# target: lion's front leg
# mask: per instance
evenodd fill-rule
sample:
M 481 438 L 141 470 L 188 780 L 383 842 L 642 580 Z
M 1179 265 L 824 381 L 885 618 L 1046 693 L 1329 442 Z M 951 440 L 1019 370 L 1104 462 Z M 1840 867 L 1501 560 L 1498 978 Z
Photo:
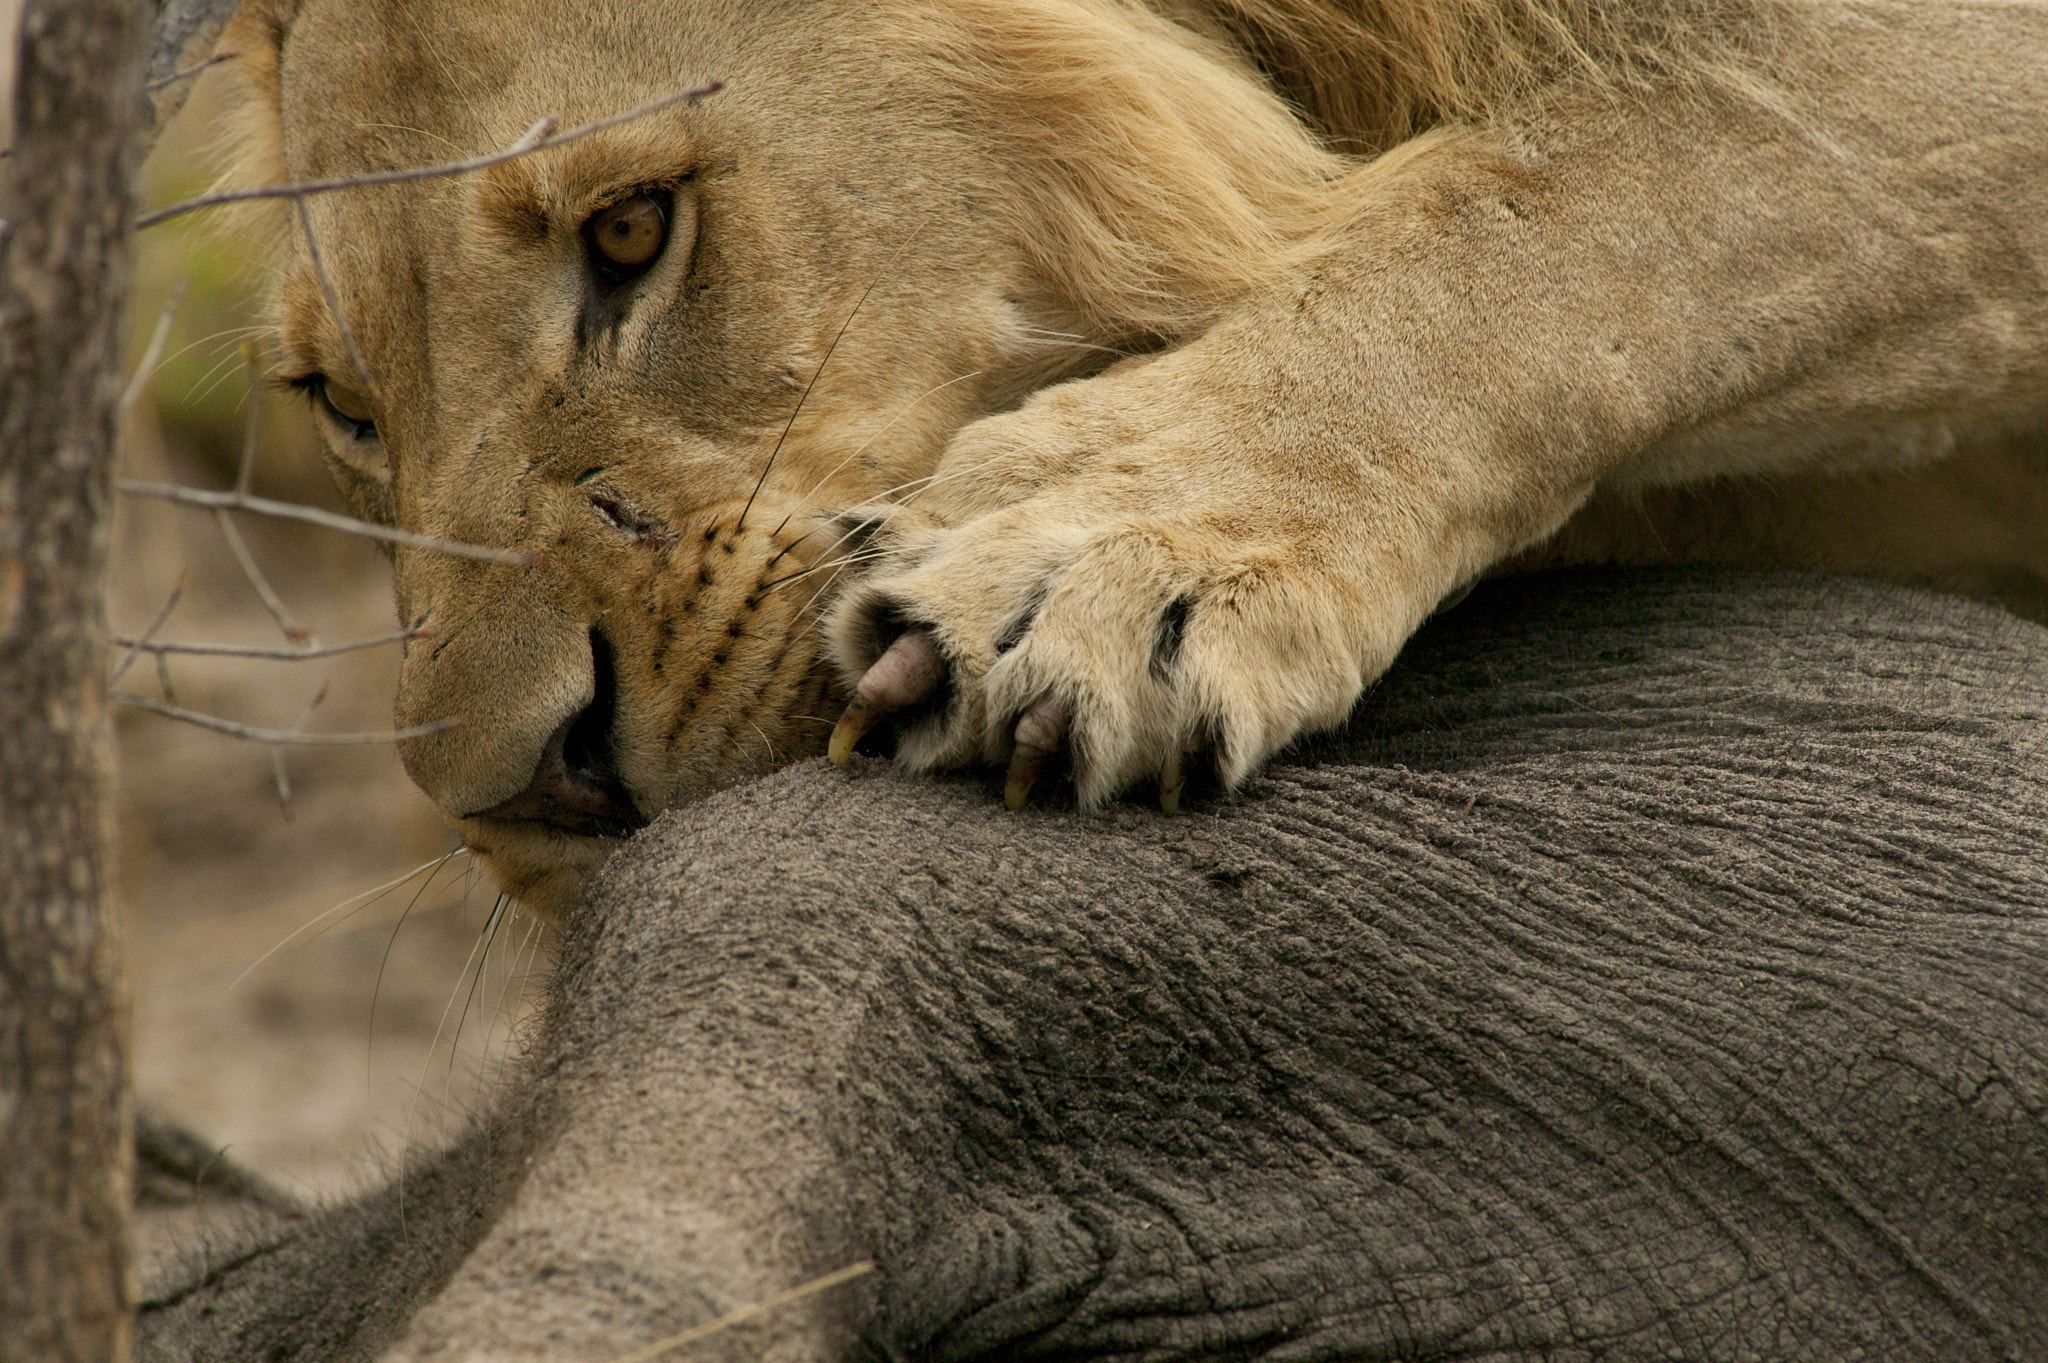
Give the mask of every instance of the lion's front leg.
M 1989 99 L 1957 69 L 1935 86 L 1873 79 L 1838 63 L 1805 118 L 1683 92 L 1640 101 L 1563 100 L 1518 140 L 1474 127 L 1433 132 L 1331 186 L 1337 209 L 1311 239 L 1276 258 L 1269 283 L 1176 350 L 1042 393 L 1021 410 L 964 429 L 918 504 L 947 529 L 893 535 L 875 572 L 838 602 L 828 623 L 839 663 L 860 696 L 835 749 L 878 712 L 897 712 L 903 758 L 921 767 L 1014 757 L 1013 797 L 1044 753 L 1065 744 L 1084 802 L 1154 774 L 1171 790 L 1183 750 L 1211 748 L 1230 783 L 1300 732 L 1335 723 L 1449 590 L 1557 529 L 1602 481 L 1639 485 L 1742 473 L 1883 467 L 1940 455 L 1942 441 L 2038 412 L 2048 365 L 2048 239 L 2012 198 L 2048 187 L 2048 122 L 2018 97 Z M 1982 134 L 1905 160 L 1890 150 L 1944 118 Z M 1929 42 L 1930 69 L 1955 58 Z
M 842 671 L 857 682 L 857 701 L 834 746 L 842 759 L 861 730 L 887 713 L 897 718 L 900 758 L 918 767 L 1010 762 L 1009 801 L 1021 804 L 1044 760 L 1064 751 L 1084 804 L 1155 778 L 1168 808 L 1176 802 L 1188 753 L 1207 754 L 1224 784 L 1234 784 L 1295 735 L 1336 725 L 1439 599 L 1517 540 L 1564 517 L 1571 495 L 1528 498 L 1507 527 L 1461 487 L 1480 471 L 1415 445 L 1395 448 L 1317 403 L 1318 421 L 1290 421 L 1250 400 L 1245 370 L 1230 375 L 1212 346 L 1045 393 L 1018 413 L 978 423 L 957 440 L 919 506 L 944 525 L 893 534 L 876 568 L 838 602 L 827 626 Z M 1285 406 L 1289 387 L 1269 371 L 1260 382 L 1274 405 Z

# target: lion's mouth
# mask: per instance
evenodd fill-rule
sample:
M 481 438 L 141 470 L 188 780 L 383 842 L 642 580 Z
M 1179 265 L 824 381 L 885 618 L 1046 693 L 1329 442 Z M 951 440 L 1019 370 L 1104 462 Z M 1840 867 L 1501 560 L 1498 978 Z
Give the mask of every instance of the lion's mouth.
M 613 730 L 616 717 L 617 677 L 611 646 L 600 631 L 592 630 L 590 638 L 594 669 L 594 695 L 590 705 L 558 726 L 548 739 L 528 786 L 495 805 L 462 817 L 474 819 L 538 823 L 562 832 L 587 837 L 624 837 L 650 821 L 638 807 L 620 775 L 616 760 Z

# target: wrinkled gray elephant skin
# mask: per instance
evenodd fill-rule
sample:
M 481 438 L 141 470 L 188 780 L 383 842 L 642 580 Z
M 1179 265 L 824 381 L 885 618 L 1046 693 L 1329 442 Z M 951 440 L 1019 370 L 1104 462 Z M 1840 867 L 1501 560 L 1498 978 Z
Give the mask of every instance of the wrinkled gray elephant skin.
M 866 1359 L 2048 1359 L 2048 633 L 1979 605 L 1842 579 L 1664 574 L 1494 583 L 1422 633 L 1347 730 L 1190 815 L 1005 813 L 980 784 L 805 764 L 670 815 L 616 858 L 569 945 L 524 1075 L 493 1120 L 395 1185 L 154 1288 L 143 1358 L 609 1358 L 846 1263 L 872 1257 L 877 1272 L 693 1345 L 675 1358 Z

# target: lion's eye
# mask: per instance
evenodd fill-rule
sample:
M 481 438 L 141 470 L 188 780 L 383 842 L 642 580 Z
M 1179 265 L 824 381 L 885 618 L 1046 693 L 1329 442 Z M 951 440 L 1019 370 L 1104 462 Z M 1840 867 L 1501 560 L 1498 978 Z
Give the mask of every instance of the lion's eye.
M 622 280 L 644 271 L 661 253 L 667 241 L 669 213 L 665 194 L 646 193 L 624 200 L 592 216 L 585 224 L 584 235 L 594 264 L 609 277 Z
M 369 414 L 369 403 L 361 397 L 336 386 L 325 375 L 313 374 L 301 379 L 290 380 L 292 385 L 308 393 L 321 413 L 341 428 L 353 441 L 364 441 L 377 438 L 378 430 L 374 417 Z

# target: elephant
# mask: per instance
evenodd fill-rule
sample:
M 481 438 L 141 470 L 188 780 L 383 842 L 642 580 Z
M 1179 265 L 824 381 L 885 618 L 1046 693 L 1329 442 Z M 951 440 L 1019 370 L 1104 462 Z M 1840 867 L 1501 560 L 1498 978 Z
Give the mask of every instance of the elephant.
M 2048 1358 L 2048 630 L 1964 599 L 1842 577 L 1612 569 L 1491 581 L 1425 627 L 1341 730 L 1301 744 L 1242 789 L 1171 817 L 1135 804 L 1005 812 L 988 776 L 914 777 L 880 760 L 800 764 L 667 814 L 614 858 L 565 935 L 543 1016 L 495 1107 L 454 1144 L 358 1199 L 197 1256 L 146 1291 L 142 1359 L 613 1359 L 849 1264 L 868 1271 L 661 1356 L 789 1360 L 1238 1359 L 2018 1360 Z

